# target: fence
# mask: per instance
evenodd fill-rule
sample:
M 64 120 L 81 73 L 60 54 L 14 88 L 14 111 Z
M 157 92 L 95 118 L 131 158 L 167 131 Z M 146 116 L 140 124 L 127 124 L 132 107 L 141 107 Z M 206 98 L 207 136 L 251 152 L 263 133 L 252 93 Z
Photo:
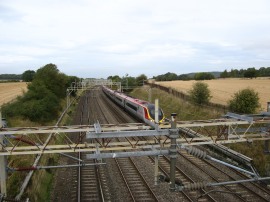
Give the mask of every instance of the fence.
M 170 94 L 178 98 L 188 101 L 190 101 L 190 97 L 189 95 L 182 92 L 176 90 L 169 87 L 167 87 L 153 83 L 145 82 L 145 84 L 150 86 L 152 88 L 157 88 Z M 206 105 L 201 105 L 204 107 L 211 108 L 211 109 L 215 108 L 216 110 L 220 110 L 224 112 L 225 114 L 228 110 L 228 107 L 224 105 L 210 102 Z

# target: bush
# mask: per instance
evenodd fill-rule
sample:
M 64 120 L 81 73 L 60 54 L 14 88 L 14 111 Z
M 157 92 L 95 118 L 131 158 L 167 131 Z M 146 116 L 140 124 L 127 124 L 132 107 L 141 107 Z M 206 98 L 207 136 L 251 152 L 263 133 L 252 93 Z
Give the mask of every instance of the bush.
M 253 90 L 253 89 L 252 89 L 249 88 L 238 91 L 237 94 L 236 92 L 230 101 L 228 102 L 229 108 L 232 111 L 238 113 L 243 113 L 248 114 L 255 113 L 256 111 L 260 106 L 259 102 L 259 98 L 258 93 Z
M 209 102 L 211 98 L 210 91 L 207 84 L 202 82 L 196 82 L 193 86 L 191 90 L 189 92 L 191 100 L 194 104 L 205 104 L 209 103 Z
M 197 73 L 194 75 L 194 79 L 197 80 L 210 80 L 215 79 L 214 75 L 210 73 L 202 72 L 201 73 Z
M 61 109 L 61 101 L 65 96 L 66 92 L 67 82 L 69 81 L 67 76 L 59 72 L 55 64 L 48 64 L 41 68 L 38 69 L 31 84 L 28 85 L 28 91 L 22 96 L 18 98 L 15 102 L 4 105 L 2 109 L 3 113 L 6 117 L 14 117 L 16 116 L 25 118 L 30 120 L 34 122 L 44 123 L 50 121 L 56 117 Z

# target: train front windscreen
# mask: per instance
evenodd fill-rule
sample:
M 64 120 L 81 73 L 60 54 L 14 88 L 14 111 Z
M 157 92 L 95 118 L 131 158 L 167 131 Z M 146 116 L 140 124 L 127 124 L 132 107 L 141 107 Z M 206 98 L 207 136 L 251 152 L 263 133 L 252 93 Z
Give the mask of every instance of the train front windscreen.
M 155 105 L 153 104 L 149 104 L 151 105 L 147 105 L 149 106 L 147 107 L 149 112 L 150 117 L 154 120 L 155 120 Z M 161 109 L 159 107 L 158 112 L 158 120 L 161 121 L 162 120 L 164 115 Z

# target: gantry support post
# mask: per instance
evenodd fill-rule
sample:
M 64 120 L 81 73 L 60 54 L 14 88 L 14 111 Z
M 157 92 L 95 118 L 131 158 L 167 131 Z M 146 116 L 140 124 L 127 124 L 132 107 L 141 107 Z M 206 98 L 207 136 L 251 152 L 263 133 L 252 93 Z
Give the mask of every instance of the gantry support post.
M 7 169 L 6 171 L 7 165 L 7 161 L 6 156 L 0 156 L 0 170 L 1 192 L 2 195 L 7 196 L 6 180 L 7 178 Z M 2 145 L 4 144 L 4 136 L 2 135 L 0 135 L 0 151 L 4 150 Z M 1 108 L 0 111 L 0 128 L 2 128 L 2 119 Z
M 148 100 L 151 104 L 152 96 L 152 87 L 150 85 L 150 88 L 148 90 Z
M 176 187 L 175 186 L 175 170 L 177 154 L 176 143 L 176 139 L 178 136 L 176 130 L 172 130 L 171 132 L 170 130 L 170 134 L 169 136 L 171 140 L 171 144 L 169 152 L 170 158 L 170 189 L 171 191 L 175 191 Z M 171 129 L 176 129 L 176 113 L 172 113 L 171 116 Z
M 159 120 L 158 114 L 159 104 L 158 99 L 155 99 L 155 120 L 156 128 L 154 129 L 158 130 L 158 126 Z M 155 156 L 155 164 L 154 171 L 155 181 L 155 185 L 159 184 L 158 183 L 158 159 L 159 157 L 157 156 L 159 155 Z
M 264 151 L 265 154 L 270 154 L 269 147 L 269 140 L 265 140 L 265 144 Z M 267 112 L 270 112 L 270 102 L 267 102 Z M 268 135 L 270 135 L 270 126 L 268 123 L 267 128 Z

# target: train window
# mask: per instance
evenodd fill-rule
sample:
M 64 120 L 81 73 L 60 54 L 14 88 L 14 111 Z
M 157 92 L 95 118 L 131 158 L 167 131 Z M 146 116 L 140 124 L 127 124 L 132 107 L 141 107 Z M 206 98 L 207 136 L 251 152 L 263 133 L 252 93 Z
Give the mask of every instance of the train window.
M 117 97 L 115 98 L 120 101 L 121 103 L 122 101 L 123 100 Z
M 126 103 L 127 106 L 135 111 L 137 111 L 137 107 L 129 103 Z
M 155 105 L 151 104 L 152 105 L 148 105 L 148 109 L 150 117 L 154 120 L 155 118 Z M 163 113 L 159 107 L 158 113 L 158 117 L 159 121 L 162 120 L 163 116 Z

